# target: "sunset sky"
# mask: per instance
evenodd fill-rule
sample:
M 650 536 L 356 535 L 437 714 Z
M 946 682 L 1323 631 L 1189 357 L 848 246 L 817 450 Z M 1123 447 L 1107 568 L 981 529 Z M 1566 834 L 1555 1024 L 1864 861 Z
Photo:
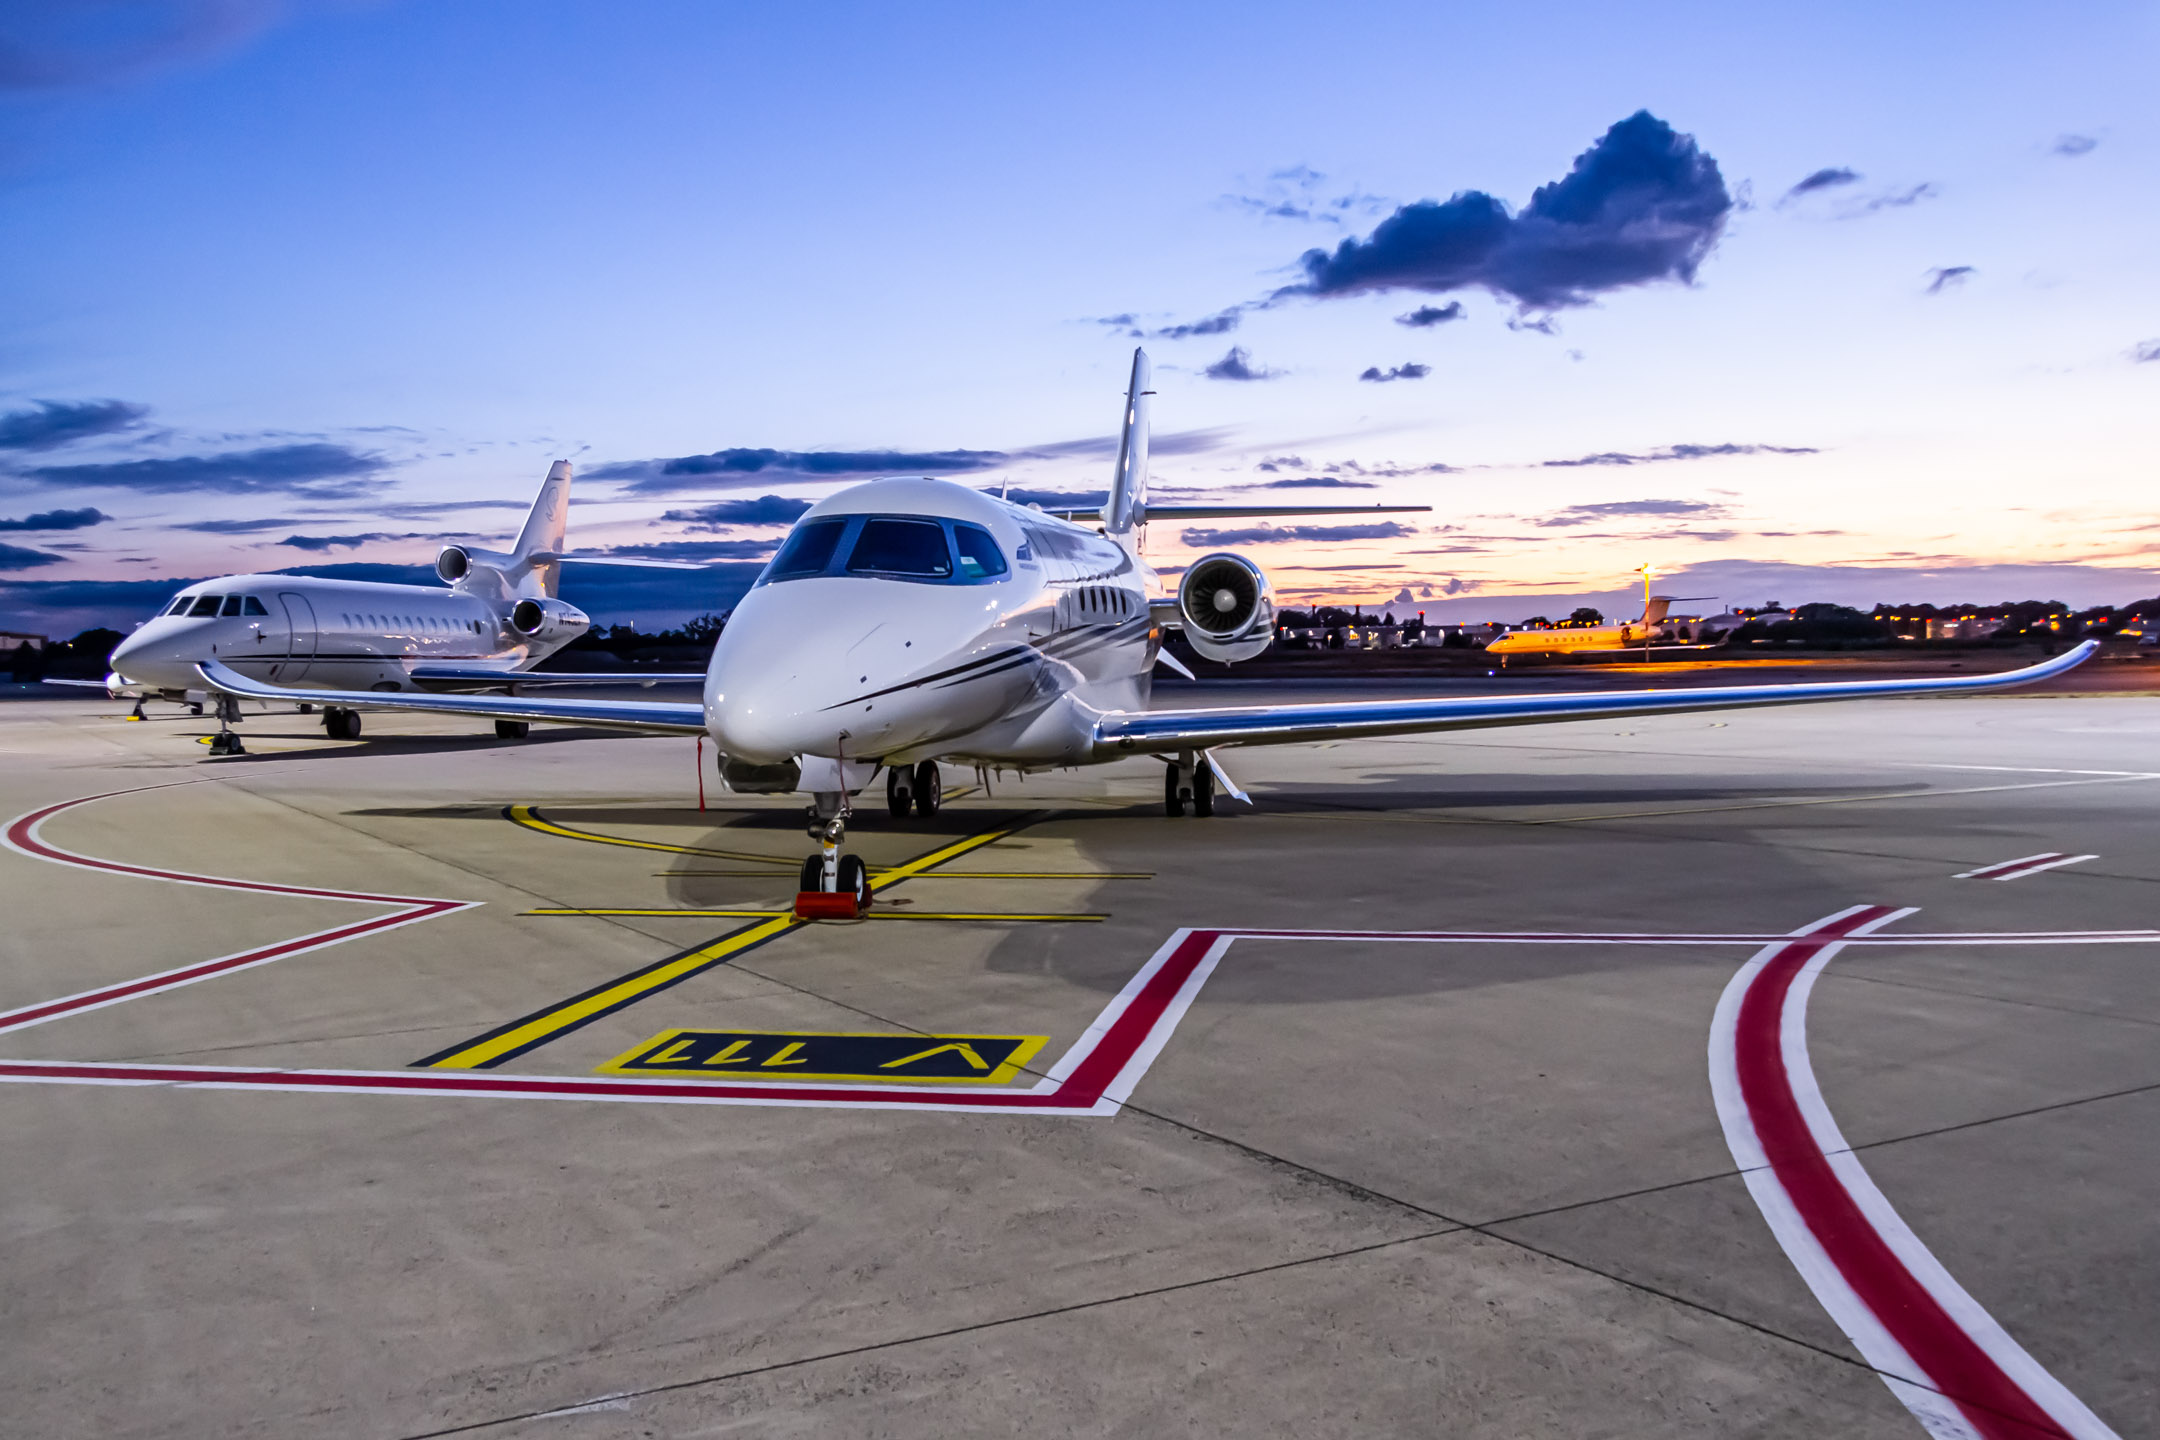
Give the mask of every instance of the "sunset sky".
M 1281 595 L 1509 621 L 1583 601 L 1624 610 L 1645 562 L 1668 592 L 1729 604 L 2047 599 L 2108 604 L 2160 593 L 2154 475 L 2160 412 L 2160 111 L 2152 101 L 2160 12 L 2153 4 L 1439 5 L 911 6 L 78 0 L 5 11 L 0 33 L 0 628 L 54 632 L 139 619 L 179 580 L 242 570 L 427 562 L 442 538 L 504 538 L 553 458 L 578 464 L 573 543 L 711 560 L 711 572 L 584 580 L 567 592 L 603 623 L 725 609 L 802 502 L 877 473 L 922 473 L 1042 495 L 1099 493 L 1130 349 L 1156 358 L 1157 490 L 1277 503 L 1430 503 L 1430 516 L 1151 528 L 1159 564 L 1225 545 L 1261 559 Z

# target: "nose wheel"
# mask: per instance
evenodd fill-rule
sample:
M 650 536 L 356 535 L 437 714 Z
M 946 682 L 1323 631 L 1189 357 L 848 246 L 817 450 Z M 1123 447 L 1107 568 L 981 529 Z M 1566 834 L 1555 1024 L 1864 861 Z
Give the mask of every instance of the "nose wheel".
M 861 857 L 840 851 L 845 835 L 845 815 L 837 815 L 813 826 L 812 835 L 819 840 L 819 851 L 805 859 L 801 868 L 799 889 L 794 909 L 798 919 L 830 918 L 859 919 L 869 908 L 873 897 L 866 866 Z

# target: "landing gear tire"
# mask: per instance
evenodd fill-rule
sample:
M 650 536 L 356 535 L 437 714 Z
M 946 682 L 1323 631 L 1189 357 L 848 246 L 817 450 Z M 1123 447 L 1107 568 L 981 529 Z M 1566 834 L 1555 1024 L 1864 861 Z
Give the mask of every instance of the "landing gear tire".
M 212 737 L 209 746 L 212 755 L 241 755 L 246 753 L 239 736 L 228 730 Z
M 298 713 L 305 715 L 313 713 L 315 707 L 310 703 L 302 702 L 297 707 Z
M 1193 813 L 1199 817 L 1211 817 L 1214 812 L 1214 778 L 1212 769 L 1203 758 L 1194 768 L 1192 793 Z
M 361 732 L 361 718 L 359 712 L 337 707 L 326 707 L 323 713 L 324 728 L 329 739 L 358 740 Z
M 1178 764 L 1171 762 L 1166 765 L 1165 791 L 1164 802 L 1166 815 L 1173 817 L 1184 816 L 1188 793 L 1181 784 Z
M 838 859 L 837 892 L 844 894 L 853 893 L 858 911 L 867 910 L 871 901 L 871 891 L 866 863 L 859 856 L 852 854 L 844 854 Z
M 915 811 L 919 818 L 928 819 L 937 815 L 941 807 L 941 782 L 939 768 L 935 762 L 925 760 L 915 767 L 913 777 L 913 798 Z
M 496 737 L 503 740 L 521 740 L 528 737 L 531 725 L 524 721 L 498 719 L 493 723 Z
M 824 887 L 822 857 L 814 854 L 805 859 L 800 872 L 799 891 L 808 892 L 822 891 Z
M 204 712 L 204 707 L 202 703 L 198 702 L 190 702 L 189 707 L 191 714 L 195 716 L 201 716 Z
M 887 797 L 889 814 L 896 819 L 904 819 L 913 809 L 913 796 L 911 787 L 903 782 L 912 778 L 911 772 L 899 769 L 889 769 L 887 773 Z

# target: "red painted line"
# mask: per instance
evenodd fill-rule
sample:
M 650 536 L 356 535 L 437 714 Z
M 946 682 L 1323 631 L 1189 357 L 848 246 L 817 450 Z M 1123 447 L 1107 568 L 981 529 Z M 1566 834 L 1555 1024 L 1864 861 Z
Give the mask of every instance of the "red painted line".
M 185 986 L 218 976 L 474 906 L 477 902 L 373 894 L 244 880 L 114 862 L 68 851 L 44 840 L 39 832 L 44 822 L 59 813 L 114 796 L 141 793 L 139 789 L 101 793 L 56 803 L 15 818 L 1 837 L 8 846 L 31 857 L 76 867 L 166 882 L 252 892 L 402 907 L 371 919 L 1 1013 L 0 1032 L 25 1028 L 65 1016 Z
M 1782 1039 L 1787 997 L 1796 978 L 1825 946 L 1842 941 L 1851 931 L 1894 913 L 1880 906 L 1860 909 L 1813 933 L 1792 938 L 1770 955 L 1742 996 L 1734 1042 L 1741 1095 L 1769 1163 L 1811 1233 L 1860 1299 L 1984 1440 L 2027 1440 L 2068 1435 L 2053 1418 L 2002 1370 L 1903 1263 L 1839 1179 L 1811 1133 L 1787 1071 Z

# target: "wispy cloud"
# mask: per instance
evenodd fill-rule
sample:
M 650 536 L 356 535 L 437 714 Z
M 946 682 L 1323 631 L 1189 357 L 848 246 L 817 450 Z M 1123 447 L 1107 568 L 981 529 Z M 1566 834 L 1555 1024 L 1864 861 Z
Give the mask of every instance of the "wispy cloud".
M 2147 363 L 2160 362 L 2160 338 L 2141 342 L 2131 350 L 2131 357 L 2135 363 Z
M 1180 539 L 1186 546 L 1199 547 L 1278 543 L 1297 541 L 1323 542 L 1398 538 L 1419 533 L 1415 527 L 1393 522 L 1374 522 L 1361 524 L 1265 526 L 1233 529 L 1189 528 L 1180 532 Z
M 1568 468 L 1598 466 L 1625 466 L 1753 454 L 1808 455 L 1820 453 L 1816 447 L 1807 447 L 1727 443 L 1723 444 L 1676 444 L 1641 453 L 1605 452 L 1569 459 L 1558 459 L 1539 462 L 1543 468 Z
M 603 553 L 627 557 L 702 562 L 729 560 L 761 560 L 767 558 L 778 548 L 780 537 L 718 540 L 675 540 L 608 546 Z
M 1790 201 L 1805 195 L 1829 189 L 1852 185 L 1862 178 L 1858 172 L 1846 167 L 1826 167 L 1815 171 L 1804 177 L 1786 191 L 1781 201 Z
M 46 552 L 8 544 L 0 543 L 0 570 L 13 571 L 28 569 L 61 562 L 65 557 Z
M 312 535 L 292 534 L 275 543 L 280 546 L 320 553 L 340 549 L 353 549 L 370 543 L 413 540 L 433 540 L 440 537 L 427 534 L 409 533 L 366 532 L 350 535 Z
M 18 472 L 24 476 L 67 488 L 127 490 L 142 493 L 292 494 L 317 498 L 343 498 L 366 493 L 371 479 L 392 467 L 382 458 L 333 443 L 304 443 L 213 454 L 116 462 L 34 467 Z
M 1735 205 L 1714 159 L 1665 122 L 1643 110 L 1613 126 L 1576 160 L 1568 176 L 1537 189 L 1521 212 L 1512 215 L 1503 201 L 1481 191 L 1462 191 L 1443 203 L 1429 200 L 1399 208 L 1364 240 L 1346 239 L 1332 252 L 1315 249 L 1300 259 L 1307 280 L 1276 293 L 1321 298 L 1400 289 L 1439 292 L 1481 287 L 1538 311 L 1587 304 L 1600 294 L 1657 281 L 1690 282 L 1720 236 Z
M 1927 272 L 1928 283 L 1923 293 L 1935 295 L 1964 284 L 1976 271 L 1976 267 L 1967 265 L 1933 268 Z
M 2097 147 L 2099 142 L 2096 138 L 2080 134 L 2067 133 L 2058 137 L 2050 148 L 2052 154 L 2065 157 L 2078 157 L 2089 153 Z
M 1400 380 L 1412 380 L 1424 378 L 1430 373 L 1430 367 L 1416 362 L 1410 362 L 1384 370 L 1377 366 L 1369 367 L 1358 376 L 1360 381 L 1385 383 Z
M 1376 482 L 1330 476 L 1310 476 L 1308 477 L 1259 482 L 1248 488 L 1277 489 L 1354 488 L 1366 489 L 1377 488 Z
M 0 450 L 39 451 L 133 428 L 149 414 L 148 407 L 117 400 L 70 402 L 44 400 L 32 402 L 31 408 L 0 414 Z
M 1642 499 L 1577 505 L 1535 521 L 1538 526 L 1546 528 L 1572 527 L 1594 522 L 1629 517 L 1661 518 L 1684 517 L 1706 518 L 1723 515 L 1728 507 L 1712 502 L 1671 499 Z
M 626 489 L 636 493 L 664 493 L 733 482 L 768 483 L 780 479 L 828 480 L 880 475 L 946 475 L 976 471 L 1009 461 L 1013 457 L 1000 451 L 952 450 L 940 452 L 878 451 L 787 451 L 765 448 L 730 448 L 699 455 L 603 464 L 584 471 L 584 478 L 626 482 Z

